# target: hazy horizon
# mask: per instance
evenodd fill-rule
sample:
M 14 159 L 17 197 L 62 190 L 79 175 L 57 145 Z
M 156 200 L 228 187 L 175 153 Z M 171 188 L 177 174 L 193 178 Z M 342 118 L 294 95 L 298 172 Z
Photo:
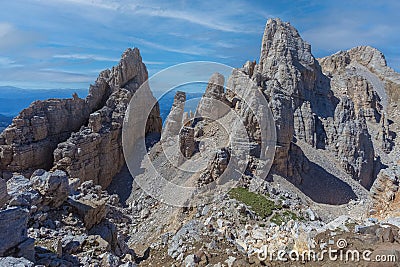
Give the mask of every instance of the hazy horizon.
M 310 43 L 315 57 L 322 57 L 360 45 L 369 45 L 375 47 L 384 53 L 390 67 L 400 71 L 400 52 L 397 48 L 400 38 L 398 34 L 400 26 L 397 22 L 397 11 L 400 7 L 400 3 L 396 1 L 387 1 L 383 4 L 375 1 L 286 1 L 268 2 L 233 0 L 229 4 L 204 1 L 175 1 L 166 3 L 162 1 L 132 1 L 128 0 L 112 1 L 97 0 L 93 1 L 73 0 L 23 0 L 2 3 L 0 25 L 0 70 L 2 74 L 0 78 L 0 85 L 32 89 L 71 88 L 88 88 L 95 80 L 99 72 L 117 64 L 122 53 L 129 47 L 138 47 L 150 76 L 163 69 L 176 64 L 191 61 L 203 60 L 221 63 L 234 67 L 240 67 L 248 60 L 258 60 L 262 36 L 267 19 L 278 17 L 296 27 L 303 39 Z

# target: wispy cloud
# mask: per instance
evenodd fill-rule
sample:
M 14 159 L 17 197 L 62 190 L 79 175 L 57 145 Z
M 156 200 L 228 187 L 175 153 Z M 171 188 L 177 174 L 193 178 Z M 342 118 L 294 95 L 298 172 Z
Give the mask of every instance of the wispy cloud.
M 119 60 L 119 58 L 106 57 L 104 56 L 89 54 L 57 54 L 52 57 L 54 58 L 66 59 L 79 60 L 88 60 L 101 61 L 118 62 Z
M 188 46 L 179 48 L 177 47 L 173 47 L 162 44 L 149 41 L 139 38 L 131 37 L 132 41 L 142 45 L 160 50 L 176 53 L 180 54 L 195 55 L 206 55 L 212 53 L 213 51 L 209 49 L 196 46 Z
M 147 65 L 165 65 L 166 63 L 167 62 L 157 61 L 150 61 L 144 60 L 143 63 Z
M 197 11 L 190 12 L 178 10 L 171 9 L 151 8 L 140 8 L 134 11 L 136 14 L 140 14 L 150 16 L 173 19 L 191 23 L 203 26 L 207 28 L 226 32 L 241 33 L 253 33 L 247 29 L 246 29 L 234 22 L 224 22 L 221 18 L 217 18 L 211 15 L 204 12 L 195 12 Z
M 225 32 L 248 34 L 259 33 L 247 24 L 245 26 L 241 21 L 237 19 L 237 15 L 243 15 L 244 11 L 250 14 L 266 17 L 271 15 L 266 12 L 261 10 L 251 8 L 252 4 L 244 4 L 240 1 L 230 1 L 229 5 L 217 3 L 211 5 L 204 3 L 199 8 L 200 2 L 193 3 L 194 8 L 187 8 L 187 6 L 175 3 L 171 5 L 166 5 L 164 1 L 131 1 L 127 0 L 117 1 L 110 0 L 106 1 L 102 0 L 94 0 L 90 1 L 82 0 L 53 0 L 49 2 L 59 2 L 96 8 L 109 10 L 132 15 L 141 15 L 151 17 L 171 19 L 179 21 L 198 25 L 210 29 Z
M 13 50 L 17 49 L 22 46 L 26 46 L 32 43 L 37 40 L 39 36 L 31 32 L 23 31 L 17 28 L 12 24 L 7 22 L 0 22 L 0 50 L 3 50 L 3 52 L 7 50 Z

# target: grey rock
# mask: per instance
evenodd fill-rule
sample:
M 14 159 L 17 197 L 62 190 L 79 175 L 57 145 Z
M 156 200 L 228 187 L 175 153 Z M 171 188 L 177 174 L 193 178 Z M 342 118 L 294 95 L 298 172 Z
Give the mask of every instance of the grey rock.
M 132 97 L 139 87 L 147 80 L 148 76 L 146 67 L 143 63 L 139 50 L 135 49 L 128 49 L 124 52 L 118 65 L 109 70 L 102 71 L 97 79 L 95 84 L 90 87 L 88 101 L 94 98 L 101 97 L 101 102 L 96 105 L 96 111 L 84 118 L 89 121 L 87 126 L 81 124 L 80 130 L 68 136 L 69 138 L 59 143 L 54 151 L 54 168 L 63 170 L 72 178 L 79 178 L 82 182 L 91 180 L 105 188 L 110 184 L 112 179 L 121 169 L 125 163 L 122 148 L 122 128 L 125 112 Z M 159 115 L 159 107 L 157 102 L 150 112 L 147 122 L 145 133 L 161 133 L 161 119 Z M 143 99 L 143 105 L 154 99 L 148 86 L 144 86 L 147 99 Z
M 348 96 L 343 96 L 335 110 L 334 123 L 329 126 L 333 128 L 328 135 L 328 143 L 335 152 L 341 163 L 345 171 L 352 175 L 354 179 L 359 180 L 362 185 L 367 188 L 370 188 L 373 182 L 374 149 L 370 134 L 369 134 L 365 118 L 362 111 L 356 114 L 353 101 Z
M 103 221 L 99 224 L 94 226 L 89 232 L 89 234 L 94 235 L 98 235 L 100 236 L 111 245 L 112 251 L 113 249 L 114 252 L 118 245 L 117 234 L 117 227 L 112 223 L 108 221 Z
M 7 185 L 5 180 L 1 178 L 0 179 L 0 208 L 2 208 L 5 203 L 9 200 L 9 196 L 7 190 Z
M 208 82 L 207 87 L 204 94 L 199 102 L 198 106 L 196 110 L 196 114 L 195 117 L 209 118 L 213 120 L 216 120 L 222 117 L 230 111 L 230 104 L 227 100 L 225 94 L 224 85 L 225 79 L 223 75 L 219 73 L 214 73 L 210 78 Z
M 194 154 L 196 146 L 195 147 L 194 132 L 194 128 L 186 126 L 183 126 L 179 134 L 179 142 L 180 150 L 184 157 L 189 158 Z
M 198 262 L 198 260 L 196 256 L 197 255 L 192 254 L 190 254 L 185 258 L 184 263 L 185 267 L 195 267 L 197 262 Z
M 186 95 L 185 92 L 177 91 L 174 98 L 174 101 L 169 114 L 165 122 L 161 137 L 161 140 L 164 141 L 172 137 L 178 137 L 182 126 L 183 122 L 184 107 L 186 99 Z
M 73 235 L 66 235 L 68 236 L 64 236 L 61 241 L 62 249 L 62 254 L 75 254 L 81 251 L 84 243 L 87 238 L 87 236 L 85 235 L 71 236 Z
M 182 239 L 184 238 L 187 240 L 194 240 L 192 241 L 200 240 L 200 236 L 201 230 L 204 227 L 203 224 L 196 220 L 191 220 L 180 228 L 177 232 L 171 239 L 169 243 L 168 250 L 168 255 L 172 257 L 172 258 L 176 258 L 183 252 L 182 243 Z
M 76 200 L 72 198 L 68 198 L 67 202 L 73 209 L 73 211 L 81 217 L 87 229 L 91 229 L 95 225 L 101 222 L 105 218 L 106 214 L 106 199 L 82 199 Z
M 46 205 L 54 207 L 60 207 L 67 198 L 70 192 L 69 182 L 66 173 L 60 170 L 56 170 L 49 172 L 45 172 L 40 175 L 36 176 L 35 175 L 31 177 L 32 186 L 35 190 L 39 191 L 42 196 L 42 205 Z
M 132 262 L 129 262 L 119 265 L 119 267 L 136 267 L 138 266 L 134 263 Z
M 11 199 L 10 201 L 10 205 L 17 206 L 23 206 L 28 207 L 32 205 L 38 205 L 42 200 L 40 193 L 36 190 L 32 188 L 32 184 L 30 180 L 21 175 L 13 175 L 7 182 L 7 190 L 9 194 Z
M 102 255 L 100 255 L 101 260 L 101 264 L 104 266 L 115 267 L 121 266 L 119 265 L 120 261 L 118 257 L 108 252 L 107 252 Z
M 0 266 L 15 267 L 33 267 L 34 265 L 34 263 L 24 258 L 20 257 L 21 258 L 9 257 L 1 257 L 0 260 Z
M 29 239 L 27 233 L 28 211 L 18 207 L 15 207 L 0 211 L 0 257 L 11 255 L 22 256 L 28 256 L 31 260 L 33 257 L 33 243 L 32 239 Z

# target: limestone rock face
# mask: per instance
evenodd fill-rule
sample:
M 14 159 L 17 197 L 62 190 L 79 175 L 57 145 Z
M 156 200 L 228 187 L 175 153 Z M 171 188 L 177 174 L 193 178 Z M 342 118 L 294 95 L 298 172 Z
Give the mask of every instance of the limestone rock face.
M 27 231 L 27 227 L 28 217 L 29 213 L 25 210 L 17 207 L 13 207 L 5 210 L 0 211 L 0 257 L 9 256 L 25 257 L 29 260 L 34 260 L 33 239 L 28 238 Z
M 89 122 L 87 126 L 82 126 L 78 132 L 74 133 L 64 142 L 59 144 L 54 151 L 54 168 L 64 170 L 72 178 L 79 178 L 82 182 L 91 180 L 105 188 L 109 185 L 112 179 L 121 169 L 125 162 L 122 149 L 122 131 L 123 121 L 128 104 L 133 95 L 143 82 L 147 80 L 148 75 L 138 49 L 129 49 L 125 51 L 119 64 L 110 71 L 105 71 L 101 73 L 93 88 L 107 88 L 111 93 L 105 100 L 104 105 L 89 116 Z M 158 103 L 153 109 L 148 119 L 146 133 L 153 132 L 161 132 L 161 119 L 159 116 L 159 107 Z
M 224 172 L 228 165 L 230 158 L 230 154 L 229 149 L 224 147 L 217 150 L 215 154 L 214 158 L 209 164 L 206 169 L 201 173 L 200 178 L 198 182 L 199 186 L 203 186 L 213 182 L 217 180 Z
M 324 75 L 318 62 L 311 53 L 311 46 L 302 39 L 296 29 L 289 24 L 277 19 L 269 19 L 263 35 L 260 59 L 258 65 L 248 62 L 240 69 L 234 70 L 227 84 L 228 91 L 226 94 L 232 105 L 242 116 L 251 139 L 258 142 L 260 130 L 249 111 L 256 104 L 251 96 L 248 104 L 235 98 L 235 92 L 242 91 L 249 91 L 261 89 L 270 106 L 275 122 L 276 128 L 277 144 L 273 166 L 273 171 L 287 178 L 296 184 L 300 184 L 302 180 L 301 176 L 306 174 L 308 170 L 308 161 L 305 157 L 301 147 L 293 143 L 299 140 L 308 143 L 311 147 L 331 150 L 348 173 L 366 187 L 371 186 L 373 180 L 374 150 L 370 135 L 366 123 L 366 117 L 370 120 L 376 120 L 379 116 L 380 105 L 379 98 L 370 82 L 358 76 L 350 78 L 343 83 L 343 87 L 348 97 L 340 101 L 331 89 L 329 77 Z M 349 97 L 356 99 L 354 104 Z M 342 60 L 347 61 L 345 56 Z
M 317 116 L 325 117 L 333 116 L 335 100 L 329 88 L 329 79 L 322 74 L 319 64 L 311 54 L 311 46 L 302 39 L 296 29 L 288 23 L 283 22 L 279 19 L 271 19 L 267 22 L 262 41 L 260 61 L 254 68 L 252 78 L 264 92 L 274 116 L 277 133 L 277 145 L 273 167 L 275 171 L 287 177 L 293 170 L 290 163 L 291 144 L 295 137 L 315 146 L 319 141 L 316 133 L 323 130 L 316 128 L 322 124 L 317 124 Z
M 67 198 L 70 192 L 69 181 L 67 176 L 65 172 L 58 170 L 51 172 L 47 172 L 38 170 L 40 171 L 35 171 L 31 179 L 33 189 L 37 190 L 42 196 L 42 205 L 54 207 L 60 207 Z
M 386 153 L 390 153 L 394 145 L 393 139 L 393 135 L 390 130 L 389 122 L 387 116 L 385 112 L 383 112 L 381 116 L 381 119 L 379 123 L 380 127 L 378 133 L 377 138 L 381 145 L 382 150 Z
M 376 179 L 370 191 L 373 199 L 374 208 L 379 216 L 385 217 L 398 208 L 398 207 L 392 205 L 393 201 L 399 196 L 399 184 L 400 170 L 397 168 L 389 168 L 381 170 Z
M 374 90 L 372 86 L 366 79 L 361 76 L 351 76 L 347 81 L 346 86 L 347 95 L 353 100 L 354 104 L 355 111 L 358 113 L 359 110 L 362 109 L 367 120 L 377 122 L 375 121 L 379 121 L 379 115 L 381 111 L 380 99 L 378 95 Z
M 2 208 L 4 204 L 8 201 L 9 197 L 7 190 L 7 188 L 6 181 L 4 179 L 0 178 L 0 208 Z
M 296 29 L 288 23 L 283 22 L 279 19 L 271 19 L 267 22 L 262 41 L 262 45 L 260 59 L 253 76 L 261 87 L 270 87 L 275 88 L 292 97 L 292 105 L 294 110 L 301 105 L 304 99 L 309 100 L 318 115 L 329 115 L 332 107 L 332 104 L 329 98 L 331 93 L 327 88 L 328 80 L 322 73 L 318 63 L 311 53 L 311 46 L 303 40 Z M 326 102 L 321 106 L 321 101 Z
M 174 101 L 172 107 L 168 116 L 165 122 L 165 125 L 162 133 L 161 138 L 162 141 L 166 140 L 171 137 L 175 137 L 179 135 L 181 128 L 183 124 L 184 106 L 185 106 L 186 96 L 185 92 L 177 91 L 174 97 Z
M 139 49 L 126 49 L 119 64 L 110 70 L 106 70 L 100 73 L 94 85 L 90 85 L 89 94 L 85 99 L 80 99 L 76 94 L 70 99 L 52 99 L 44 101 L 36 101 L 28 108 L 24 110 L 14 119 L 12 124 L 0 135 L 0 168 L 3 172 L 3 176 L 11 177 L 11 172 L 19 172 L 29 177 L 35 169 L 57 169 L 64 170 L 72 178 L 78 178 L 82 181 L 93 180 L 105 187 L 109 184 L 113 176 L 118 173 L 125 162 L 122 151 L 121 133 L 125 111 L 133 94 L 148 78 L 147 70 L 140 55 Z M 161 132 L 161 119 L 159 115 L 159 107 L 157 103 L 150 114 L 146 128 L 146 132 Z
M 9 203 L 10 205 L 26 207 L 28 208 L 33 205 L 34 205 L 40 210 L 46 207 L 56 208 L 62 205 L 67 198 L 71 190 L 68 177 L 64 172 L 59 170 L 52 172 L 48 172 L 39 169 L 35 171 L 30 180 L 21 175 L 15 175 L 7 181 L 7 187 L 8 193 L 11 199 Z
M 68 203 L 72 208 L 82 219 L 86 228 L 91 229 L 95 225 L 99 224 L 106 216 L 106 203 L 108 199 L 107 197 L 102 197 L 101 193 L 101 186 L 95 186 L 93 181 L 87 181 L 81 184 L 80 189 L 81 194 L 72 196 L 68 198 Z
M 296 136 L 300 139 L 304 140 L 312 146 L 316 146 L 316 120 L 315 116 L 316 116 L 313 112 L 311 108 L 310 102 L 305 101 L 300 107 L 295 110 L 294 115 L 294 127 Z
M 0 134 L 0 168 L 4 171 L 17 172 L 25 172 L 29 175 L 34 170 L 40 168 L 49 169 L 53 164 L 52 154 L 58 143 L 67 139 L 71 132 L 78 130 L 85 121 L 91 111 L 90 106 L 94 102 L 101 101 L 95 97 L 89 96 L 85 99 L 53 99 L 42 101 L 35 101 L 27 108 L 22 111 L 13 121 L 11 125 Z
M 225 79 L 223 75 L 219 73 L 214 73 L 210 78 L 208 83 L 204 94 L 199 102 L 198 106 L 196 110 L 196 117 L 211 118 L 209 119 L 215 120 L 223 116 L 230 111 L 230 105 L 226 99 L 224 85 Z
M 194 132 L 194 128 L 186 126 L 181 129 L 179 136 L 179 140 L 180 150 L 184 157 L 189 158 L 192 156 L 195 150 L 196 146 L 195 147 Z
M 9 204 L 13 206 L 20 206 L 25 208 L 29 208 L 32 205 L 40 206 L 40 204 L 42 201 L 42 197 L 40 193 L 32 187 L 32 182 L 28 179 L 21 175 L 13 175 L 7 182 L 7 190 L 10 197 L 10 201 Z
M 339 94 L 346 94 L 350 96 L 355 104 L 356 112 L 358 107 L 363 108 L 365 116 L 369 122 L 379 123 L 382 126 L 376 138 L 384 152 L 390 153 L 393 148 L 399 150 L 394 146 L 394 142 L 395 133 L 400 129 L 399 122 L 399 101 L 400 75 L 387 66 L 384 55 L 376 49 L 368 46 L 359 46 L 346 51 L 341 51 L 331 56 L 319 59 L 324 72 L 331 77 L 331 81 L 332 89 Z M 373 124 L 368 126 L 372 131 L 380 126 Z M 387 123 L 390 119 L 394 123 Z
M 335 111 L 334 123 L 330 125 L 334 128 L 328 131 L 328 144 L 335 152 L 344 169 L 349 173 L 365 187 L 369 188 L 372 184 L 373 180 L 374 152 L 371 136 L 369 135 L 365 117 L 364 116 L 362 110 L 356 115 L 354 104 L 350 98 L 343 96 Z

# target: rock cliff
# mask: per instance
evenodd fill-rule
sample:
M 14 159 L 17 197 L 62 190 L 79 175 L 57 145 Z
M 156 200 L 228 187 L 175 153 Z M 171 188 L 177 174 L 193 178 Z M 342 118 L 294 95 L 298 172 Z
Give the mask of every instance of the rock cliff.
M 274 117 L 277 133 L 277 145 L 273 168 L 274 171 L 296 183 L 301 184 L 303 172 L 303 168 L 298 169 L 292 160 L 303 158 L 301 150 L 297 148 L 296 140 L 302 140 L 314 148 L 331 150 L 336 156 L 337 160 L 343 163 L 347 172 L 356 180 L 360 180 L 363 185 L 367 187 L 372 184 L 373 176 L 374 149 L 365 122 L 364 113 L 374 117 L 378 105 L 378 96 L 369 90 L 368 83 L 359 80 L 349 80 L 349 83 L 357 83 L 357 87 L 353 91 L 362 91 L 365 97 L 357 99 L 356 111 L 354 111 L 353 103 L 344 106 L 331 89 L 329 77 L 324 75 L 318 62 L 311 53 L 311 46 L 302 39 L 296 29 L 289 24 L 277 19 L 270 19 L 267 23 L 262 40 L 260 60 L 258 64 L 246 63 L 240 71 L 240 76 L 234 73 L 227 85 L 235 90 L 239 87 L 245 87 L 254 81 L 263 92 L 268 101 Z M 343 129 L 359 137 L 340 138 Z M 342 111 L 351 108 L 350 115 L 345 115 Z M 257 127 L 251 127 L 250 132 L 256 132 Z M 242 114 L 246 113 L 247 108 L 242 106 Z M 332 127 L 332 121 L 336 121 L 336 126 Z M 353 102 L 349 98 L 348 102 Z M 359 112 L 363 113 L 356 116 Z
M 81 182 L 92 180 L 106 188 L 125 163 L 122 150 L 121 132 L 125 111 L 133 94 L 148 77 L 146 66 L 142 62 L 139 49 L 127 49 L 123 54 L 119 64 L 111 69 L 101 72 L 94 85 L 90 86 L 89 93 L 86 99 L 80 99 L 76 95 L 71 99 L 53 99 L 35 102 L 28 108 L 24 110 L 14 119 L 12 124 L 0 136 L 0 166 L 4 176 L 12 172 L 19 172 L 28 176 L 36 169 L 58 169 L 66 171 L 71 178 L 79 178 Z M 153 109 L 148 119 L 146 133 L 155 132 L 161 133 L 161 119 L 159 115 L 159 108 L 158 103 Z

